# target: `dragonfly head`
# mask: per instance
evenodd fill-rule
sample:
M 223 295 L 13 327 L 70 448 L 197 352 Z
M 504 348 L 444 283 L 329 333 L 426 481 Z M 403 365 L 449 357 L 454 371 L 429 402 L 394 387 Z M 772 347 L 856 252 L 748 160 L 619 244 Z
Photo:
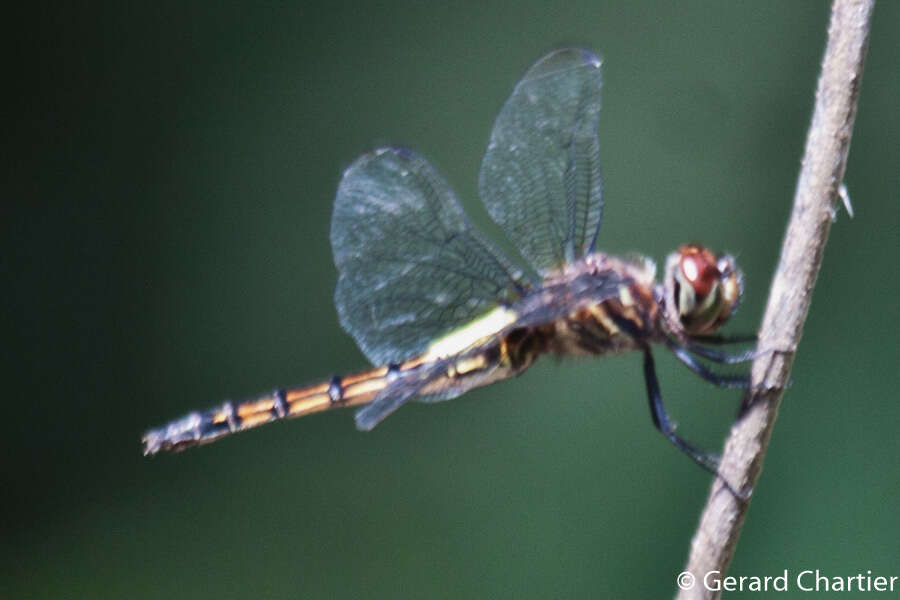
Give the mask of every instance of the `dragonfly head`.
M 678 251 L 669 255 L 667 259 L 664 284 L 666 313 L 666 321 L 675 332 L 682 332 L 688 336 L 712 333 L 719 329 L 737 308 L 742 294 L 742 275 L 731 256 L 726 254 L 717 256 L 709 250 L 696 244 L 688 244 L 680 247 Z

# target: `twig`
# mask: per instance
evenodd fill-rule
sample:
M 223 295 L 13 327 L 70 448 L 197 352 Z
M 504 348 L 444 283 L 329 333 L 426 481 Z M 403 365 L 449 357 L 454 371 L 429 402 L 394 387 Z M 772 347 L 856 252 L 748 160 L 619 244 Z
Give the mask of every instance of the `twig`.
M 759 335 L 760 354 L 753 364 L 751 375 L 752 385 L 743 401 L 744 411 L 732 428 L 725 447 L 719 474 L 735 488 L 749 495 L 757 481 L 782 395 L 787 383 L 831 225 L 835 215 L 838 190 L 843 180 L 856 110 L 874 0 L 834 0 L 826 48 L 816 92 L 815 105 L 795 194 L 793 209 Z M 734 552 L 749 502 L 738 499 L 717 478 L 713 483 L 708 500 L 693 540 L 686 570 L 693 576 L 694 586 L 679 591 L 678 599 L 717 598 L 721 592 L 704 586 L 704 576 L 717 571 L 707 581 L 713 582 L 724 577 Z

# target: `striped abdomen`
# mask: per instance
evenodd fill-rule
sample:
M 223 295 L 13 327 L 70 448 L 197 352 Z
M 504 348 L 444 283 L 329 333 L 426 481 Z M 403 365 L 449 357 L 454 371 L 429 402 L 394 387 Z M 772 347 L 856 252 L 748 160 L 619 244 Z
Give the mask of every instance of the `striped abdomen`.
M 397 391 L 421 369 L 429 368 L 434 357 L 426 354 L 397 365 L 384 366 L 341 377 L 335 376 L 328 381 L 309 386 L 277 390 L 260 398 L 239 403 L 227 402 L 220 406 L 203 412 L 195 412 L 160 428 L 148 431 L 143 437 L 144 455 L 151 455 L 166 451 L 176 451 L 211 442 L 230 434 L 250 429 L 277 420 L 302 416 L 335 408 L 363 405 L 372 402 L 380 392 L 393 385 Z M 451 398 L 475 387 L 482 386 L 518 373 L 530 364 L 535 356 L 522 354 L 519 342 L 505 339 L 474 354 L 449 361 L 416 392 L 415 396 L 430 396 L 436 398 Z

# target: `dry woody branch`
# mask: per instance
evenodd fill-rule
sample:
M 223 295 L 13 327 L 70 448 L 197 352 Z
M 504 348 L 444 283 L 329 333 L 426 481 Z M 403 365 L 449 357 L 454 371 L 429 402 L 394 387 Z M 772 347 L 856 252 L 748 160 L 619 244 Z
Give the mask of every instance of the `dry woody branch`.
M 815 105 L 796 188 L 793 208 L 759 335 L 760 354 L 753 364 L 751 376 L 752 386 L 743 400 L 744 412 L 733 426 L 725 446 L 720 471 L 723 478 L 743 493 L 750 495 L 759 477 L 766 449 L 802 332 L 831 224 L 834 218 L 846 166 L 867 46 L 874 0 L 836 0 L 833 4 L 825 52 L 815 97 Z M 703 582 L 705 574 L 716 571 L 724 577 L 734 552 L 749 503 L 728 492 L 718 478 L 712 485 L 710 495 L 693 540 L 686 569 L 697 579 L 694 587 L 679 592 L 678 599 L 715 598 L 721 593 L 707 589 Z

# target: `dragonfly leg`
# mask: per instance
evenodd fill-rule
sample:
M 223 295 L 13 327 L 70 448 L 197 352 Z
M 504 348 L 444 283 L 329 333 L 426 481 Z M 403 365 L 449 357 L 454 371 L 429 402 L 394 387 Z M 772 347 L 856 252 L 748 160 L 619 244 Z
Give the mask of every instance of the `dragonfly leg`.
M 722 364 L 732 364 L 748 362 L 756 358 L 760 354 L 754 349 L 735 354 L 731 354 L 708 348 L 693 342 L 695 341 L 687 339 L 681 342 L 681 345 L 690 352 L 714 362 Z
M 666 344 L 673 352 L 680 361 L 706 381 L 720 387 L 741 388 L 745 389 L 749 387 L 749 377 L 745 376 L 723 375 L 715 373 L 699 362 L 689 353 L 687 349 L 670 340 L 666 339 Z
M 725 345 L 755 342 L 759 339 L 756 334 L 752 334 L 725 336 L 717 334 L 711 334 L 709 335 L 698 335 L 692 336 L 693 340 L 702 343 L 716 345 Z
M 677 448 L 705 470 L 719 478 L 724 486 L 737 498 L 746 500 L 747 496 L 738 492 L 719 473 L 719 456 L 699 449 L 676 434 L 667 414 L 663 403 L 652 354 L 650 348 L 644 348 L 644 373 L 652 419 L 655 427 Z
M 717 456 L 699 449 L 676 434 L 664 406 L 658 381 L 655 370 L 655 364 L 651 352 L 648 347 L 644 352 L 644 374 L 652 420 L 654 425 L 669 441 L 703 468 L 713 474 L 718 474 L 718 468 L 719 460 Z

